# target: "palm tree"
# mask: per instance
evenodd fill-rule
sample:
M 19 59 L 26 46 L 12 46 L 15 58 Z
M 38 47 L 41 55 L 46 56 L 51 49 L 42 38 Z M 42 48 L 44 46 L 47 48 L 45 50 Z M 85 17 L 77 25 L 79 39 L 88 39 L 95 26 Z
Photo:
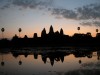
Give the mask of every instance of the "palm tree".
M 81 62 L 83 61 L 79 60 L 79 64 L 83 63 Z
M 97 34 L 99 30 L 97 28 L 96 30 Z
M 19 33 L 19 38 L 20 36 L 20 32 L 23 30 L 20 28 L 18 29 Z
M 3 28 L 1 28 L 2 34 L 2 38 L 4 38 L 3 32 L 6 30 Z
M 4 66 L 5 64 L 3 60 L 3 53 L 2 56 L 1 66 Z
M 80 27 L 77 27 L 78 32 L 80 29 Z M 80 33 L 80 32 L 79 31 L 79 33 Z
M 22 65 L 21 57 L 19 55 L 20 60 L 19 61 L 19 65 Z

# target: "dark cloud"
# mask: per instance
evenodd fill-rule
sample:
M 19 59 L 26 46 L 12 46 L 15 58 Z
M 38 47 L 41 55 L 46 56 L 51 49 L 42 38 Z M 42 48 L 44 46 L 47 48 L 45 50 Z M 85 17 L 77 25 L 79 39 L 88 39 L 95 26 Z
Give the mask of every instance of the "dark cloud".
M 100 21 L 95 21 L 92 23 L 96 26 L 100 27 Z
M 13 5 L 20 6 L 26 8 L 28 7 L 33 9 L 35 8 L 44 7 L 42 8 L 47 8 L 47 7 L 52 5 L 53 1 L 54 0 L 14 0 L 13 3 Z
M 81 20 L 97 19 L 100 19 L 100 3 L 95 3 L 97 4 L 92 4 L 81 7 L 77 8 L 74 10 L 63 9 L 57 8 L 52 9 L 52 15 L 57 15 L 55 16 L 60 15 L 67 19 Z
M 80 25 L 87 26 L 92 26 L 92 22 L 81 22 Z
M 33 9 L 38 8 L 49 8 L 47 7 L 52 6 L 53 0 L 5 0 L 3 1 L 2 2 L 2 3 L 5 2 L 3 6 L 2 7 L 3 9 L 7 8 L 10 8 L 10 5 L 19 6 L 23 8 L 29 8 Z M 8 6 L 9 3 L 9 7 Z
M 10 8 L 10 4 L 7 4 L 2 7 L 0 9 L 5 10 L 3 9 Z
M 93 22 L 83 21 L 85 22 L 81 22 L 80 25 L 85 26 L 93 26 L 100 27 L 100 21 L 91 21 Z
M 65 9 L 54 8 L 53 10 L 52 8 L 52 15 L 59 16 L 61 16 L 68 19 L 77 19 L 77 12 L 76 14 L 73 10 L 69 10 Z
M 12 0 L 0 0 L 0 9 L 5 10 L 3 9 L 10 8 L 11 3 L 12 5 Z
M 100 3 L 94 3 L 96 4 L 92 4 L 81 7 L 76 9 L 78 14 L 77 18 L 80 20 L 83 20 L 82 24 L 81 22 L 80 24 L 84 26 L 95 26 L 100 27 Z M 89 20 L 89 21 L 88 22 L 88 20 Z
M 5 2 L 3 6 L 2 5 L 1 9 L 10 8 L 11 5 L 18 6 L 22 8 L 20 9 L 24 8 L 37 9 L 37 8 L 40 9 L 48 9 L 49 12 L 54 16 L 55 16 L 55 18 L 59 19 L 66 18 L 64 19 L 69 19 L 74 20 L 81 21 L 83 22 L 79 24 L 85 26 L 100 26 L 100 1 L 98 0 L 98 3 L 91 4 L 82 6 L 83 7 L 75 8 L 74 10 L 70 10 L 65 8 L 60 8 L 56 6 L 56 7 L 57 8 L 53 7 L 55 1 L 53 0 L 0 0 L 1 2 Z M 88 21 L 89 20 L 91 21 Z
M 93 3 L 95 4 L 86 5 L 82 7 L 77 8 L 73 10 L 64 9 L 58 8 L 53 8 L 51 11 L 53 16 L 54 15 L 55 17 L 59 16 L 58 17 L 60 16 L 64 18 L 69 19 L 80 21 L 83 21 L 79 24 L 85 26 L 99 26 L 100 28 L 100 3 Z
M 39 5 L 38 4 L 36 0 L 14 0 L 13 3 L 13 5 L 20 6 L 24 8 L 30 7 L 31 8 L 35 8 Z
M 78 14 L 78 18 L 83 20 L 92 19 L 100 19 L 100 3 L 96 4 L 98 3 L 94 4 L 92 4 L 81 7 L 76 9 Z

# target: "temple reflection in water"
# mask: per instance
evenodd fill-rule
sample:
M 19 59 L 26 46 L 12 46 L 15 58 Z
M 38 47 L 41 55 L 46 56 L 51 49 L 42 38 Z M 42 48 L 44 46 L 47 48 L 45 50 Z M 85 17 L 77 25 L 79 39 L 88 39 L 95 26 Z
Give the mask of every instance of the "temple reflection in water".
M 68 48 L 64 47 L 39 47 L 41 48 L 37 47 L 39 48 L 27 48 L 11 49 L 1 49 L 0 54 L 0 61 L 1 65 L 0 70 L 0 74 L 5 75 L 7 73 L 9 75 L 14 75 L 12 74 L 19 75 L 17 74 L 22 75 L 22 74 L 27 75 L 32 75 L 37 74 L 42 75 L 44 74 L 49 75 L 53 74 L 51 75 L 59 75 L 62 71 L 62 74 L 61 75 L 69 75 L 69 73 L 71 73 L 70 75 L 73 75 L 75 70 L 76 73 L 76 71 L 79 72 L 81 68 L 83 71 L 85 70 L 87 74 L 84 75 L 87 75 L 90 71 L 91 70 L 97 69 L 95 74 L 98 73 L 99 73 L 100 67 L 100 63 L 99 65 L 100 59 L 100 49 L 98 48 L 86 48 L 76 47 L 78 48 L 72 47 Z M 83 74 L 85 73 L 84 71 Z M 77 74 L 80 75 L 82 74 Z M 16 71 L 17 70 L 19 71 Z
M 74 48 L 74 50 L 71 48 L 46 48 L 40 49 L 40 48 L 32 50 L 33 49 L 26 49 L 22 48 L 24 49 L 16 49 L 18 50 L 14 49 L 9 51 L 4 50 L 6 51 L 1 51 L 2 60 L 1 65 L 4 66 L 3 57 L 4 54 L 6 53 L 7 54 L 11 53 L 14 58 L 20 58 L 19 65 L 23 64 L 22 63 L 20 56 L 23 55 L 24 55 L 25 59 L 26 57 L 27 59 L 28 55 L 33 55 L 34 57 L 34 59 L 38 59 L 38 55 L 41 55 L 41 58 L 44 63 L 44 64 L 49 63 L 50 63 L 53 67 L 54 63 L 58 62 L 62 62 L 63 64 L 64 60 L 64 57 L 71 55 L 71 54 L 74 55 L 75 58 L 79 58 L 83 57 L 92 58 L 93 54 L 93 52 L 95 52 L 96 50 L 97 54 L 97 60 L 100 60 L 100 51 L 98 50 L 90 49 L 82 48 L 84 49 L 78 48 Z M 80 63 L 83 61 L 79 60 L 79 64 Z M 50 60 L 47 60 L 48 59 Z

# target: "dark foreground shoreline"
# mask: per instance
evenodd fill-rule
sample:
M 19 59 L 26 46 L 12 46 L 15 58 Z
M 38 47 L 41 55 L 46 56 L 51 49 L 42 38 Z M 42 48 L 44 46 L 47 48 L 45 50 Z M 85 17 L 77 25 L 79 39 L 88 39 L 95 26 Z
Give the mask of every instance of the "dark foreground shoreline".
M 99 38 L 98 40 L 95 38 L 91 40 L 92 39 L 86 40 L 72 40 L 74 39 L 68 40 L 62 40 L 64 41 L 60 40 L 45 40 L 47 41 L 37 38 L 38 39 L 33 39 L 29 38 L 31 39 L 17 38 L 19 39 L 14 39 L 10 40 L 4 39 L 0 40 L 0 48 L 16 48 L 31 47 L 100 47 L 100 42 Z

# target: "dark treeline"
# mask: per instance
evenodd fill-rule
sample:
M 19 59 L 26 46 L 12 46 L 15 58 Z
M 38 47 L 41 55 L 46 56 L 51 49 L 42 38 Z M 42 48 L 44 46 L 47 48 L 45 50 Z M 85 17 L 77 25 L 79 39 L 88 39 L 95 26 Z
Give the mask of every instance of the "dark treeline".
M 76 32 L 73 36 L 65 35 L 62 28 L 61 27 L 60 32 L 58 31 L 54 32 L 53 28 L 51 25 L 50 28 L 48 35 L 46 32 L 46 29 L 44 28 L 41 33 L 41 37 L 38 37 L 37 33 L 34 33 L 34 34 L 33 38 L 28 38 L 27 34 L 26 36 L 25 34 L 24 38 L 21 38 L 16 35 L 14 36 L 13 37 L 11 40 L 3 39 L 0 40 L 0 47 L 33 47 L 38 46 L 36 47 L 42 46 L 46 47 L 51 46 L 98 46 L 99 48 L 100 44 L 99 45 L 100 41 L 100 33 L 98 33 L 97 32 L 96 37 L 92 37 L 91 33 L 89 32 L 85 34 L 77 33 Z M 79 31 L 79 28 L 78 29 Z

